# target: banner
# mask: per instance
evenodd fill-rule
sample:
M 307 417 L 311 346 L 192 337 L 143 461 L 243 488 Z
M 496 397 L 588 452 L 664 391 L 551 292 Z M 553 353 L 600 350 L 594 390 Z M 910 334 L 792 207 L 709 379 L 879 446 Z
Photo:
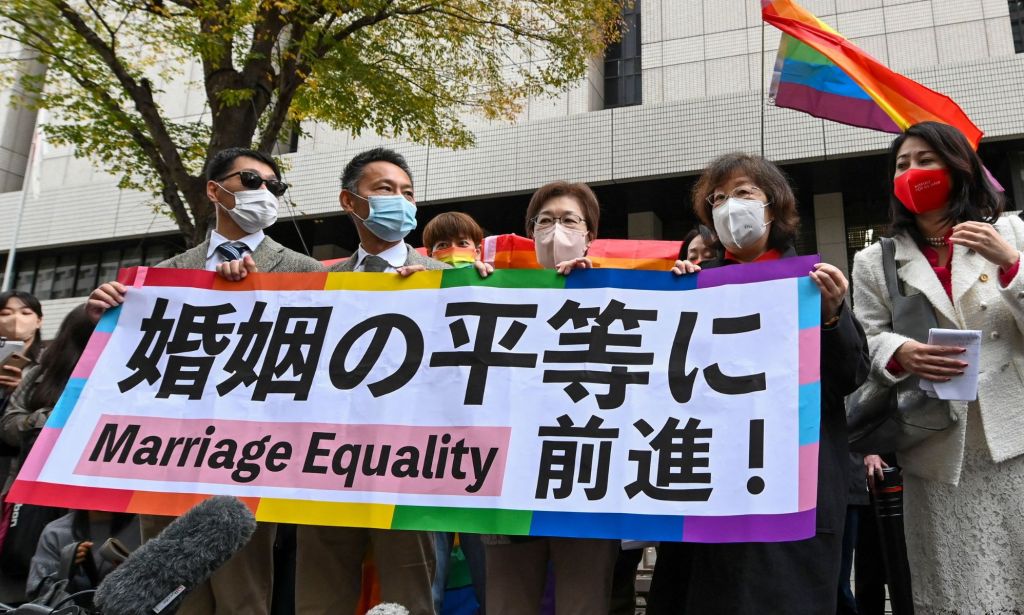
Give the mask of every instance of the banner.
M 139 268 L 122 272 L 129 291 L 123 307 L 106 312 L 11 491 L 11 500 L 66 507 L 177 515 L 211 493 L 242 497 L 261 521 L 507 534 L 717 542 L 798 540 L 814 535 L 819 423 L 819 292 L 808 276 L 816 256 L 706 270 L 695 275 L 607 269 L 580 270 L 564 277 L 547 270 L 499 271 L 482 280 L 472 268 L 398 275 L 360 273 L 256 274 L 239 283 L 225 282 L 210 272 Z

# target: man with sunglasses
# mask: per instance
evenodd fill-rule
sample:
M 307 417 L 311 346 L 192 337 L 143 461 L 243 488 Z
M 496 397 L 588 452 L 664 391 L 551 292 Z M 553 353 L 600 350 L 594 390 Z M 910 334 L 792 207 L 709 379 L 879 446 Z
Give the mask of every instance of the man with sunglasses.
M 273 158 L 263 153 L 243 148 L 229 148 L 219 152 L 210 159 L 206 167 L 207 195 L 216 210 L 216 226 L 209 239 L 181 254 L 159 263 L 158 267 L 223 271 L 233 263 L 247 265 L 253 270 L 268 272 L 320 272 L 324 267 L 316 260 L 288 249 L 265 235 L 264 230 L 277 221 L 278 199 L 289 187 L 280 180 L 280 171 Z M 191 592 L 178 612 L 184 615 L 269 615 L 274 577 L 273 563 L 277 524 L 260 523 L 251 541 L 204 583 Z M 88 311 L 96 322 L 107 308 L 122 304 L 128 288 L 113 280 L 95 289 L 88 299 Z M 144 540 L 152 538 L 171 522 L 171 517 L 142 515 L 141 521 Z

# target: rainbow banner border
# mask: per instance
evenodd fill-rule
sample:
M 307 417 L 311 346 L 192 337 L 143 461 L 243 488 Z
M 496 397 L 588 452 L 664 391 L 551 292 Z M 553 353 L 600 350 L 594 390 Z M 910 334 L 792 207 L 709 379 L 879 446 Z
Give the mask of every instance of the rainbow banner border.
M 472 268 L 423 272 L 404 278 L 391 274 L 318 273 L 306 274 L 256 274 L 239 283 L 226 282 L 212 272 L 138 267 L 121 271 L 121 281 L 130 286 L 181 286 L 224 291 L 283 290 L 392 290 L 433 289 L 475 285 L 510 288 L 616 288 L 646 290 L 681 291 L 798 277 L 800 379 L 799 402 L 799 511 L 780 515 L 749 515 L 718 517 L 638 515 L 626 513 L 588 513 L 367 504 L 261 498 L 241 498 L 260 521 L 392 529 L 449 530 L 499 534 L 686 541 L 691 542 L 791 541 L 809 538 L 815 534 L 820 410 L 820 294 L 807 274 L 820 259 L 815 255 L 747 265 L 718 268 L 680 277 L 663 272 L 608 269 L 581 270 L 564 277 L 547 270 L 499 271 L 482 280 Z M 94 488 L 42 482 L 37 479 L 116 325 L 120 308 L 109 310 L 100 321 L 63 394 L 42 431 L 9 494 L 10 501 L 62 507 L 153 514 L 181 514 L 209 495 Z

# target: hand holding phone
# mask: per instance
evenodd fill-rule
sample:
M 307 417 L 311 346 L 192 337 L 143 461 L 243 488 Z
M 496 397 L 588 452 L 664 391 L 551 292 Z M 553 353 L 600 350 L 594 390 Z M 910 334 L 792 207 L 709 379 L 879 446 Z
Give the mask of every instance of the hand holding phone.
M 30 359 L 18 353 L 11 353 L 4 358 L 0 363 L 0 387 L 9 388 L 14 388 L 20 383 L 22 375 L 22 369 L 26 366 L 31 363 Z

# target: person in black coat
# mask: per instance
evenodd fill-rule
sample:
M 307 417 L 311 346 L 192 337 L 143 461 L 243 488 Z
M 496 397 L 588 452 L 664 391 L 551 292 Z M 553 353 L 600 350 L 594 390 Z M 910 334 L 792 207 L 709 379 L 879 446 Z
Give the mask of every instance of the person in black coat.
M 648 615 L 777 613 L 818 615 L 835 613 L 845 513 L 847 505 L 849 455 L 844 398 L 867 378 L 869 362 L 865 333 L 844 301 L 848 284 L 841 270 L 822 262 L 809 275 L 822 292 L 821 359 L 821 411 L 817 505 L 817 532 L 813 538 L 794 542 L 713 544 L 661 542 L 647 610 Z M 705 225 L 712 226 L 726 250 L 722 258 L 696 265 L 680 260 L 672 271 L 679 274 L 715 267 L 797 256 L 792 244 L 799 225 L 795 196 L 780 168 L 760 157 L 737 153 L 725 155 L 712 162 L 695 185 L 692 201 L 695 213 Z

